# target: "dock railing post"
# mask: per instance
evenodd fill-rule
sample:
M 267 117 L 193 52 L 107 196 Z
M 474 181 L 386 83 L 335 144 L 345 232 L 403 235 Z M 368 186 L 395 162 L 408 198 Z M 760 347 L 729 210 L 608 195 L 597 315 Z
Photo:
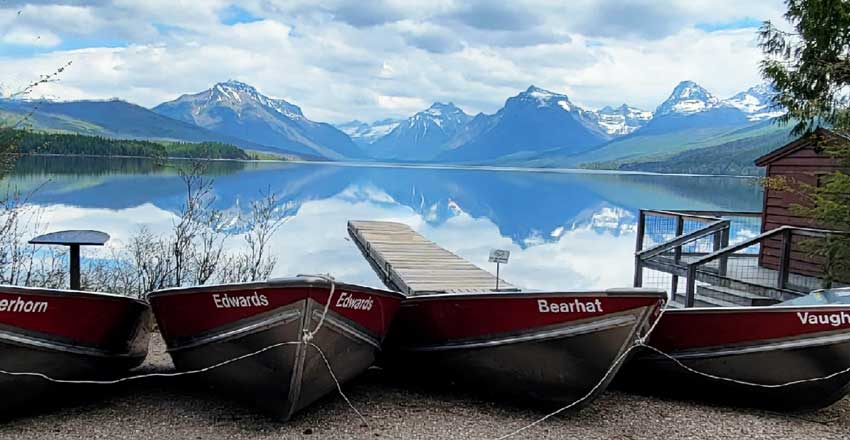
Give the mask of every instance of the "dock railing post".
M 725 249 L 729 246 L 729 242 L 731 230 L 731 225 L 730 227 L 722 230 L 721 233 L 721 249 Z M 726 276 L 728 265 L 728 255 L 724 255 L 720 257 L 719 264 L 719 276 Z
M 643 209 L 639 210 L 635 252 L 635 270 L 633 283 L 633 287 L 642 287 L 643 265 L 639 254 L 643 249 L 645 229 L 645 221 L 646 215 Z
M 685 307 L 690 308 L 694 306 L 695 298 L 695 278 L 696 266 L 691 264 L 692 265 L 688 265 L 687 271 L 686 290 L 686 300 Z
M 676 222 L 675 237 L 678 237 L 682 235 L 684 231 L 684 217 L 680 215 L 676 217 Z M 671 277 L 671 291 L 670 298 L 674 298 L 677 292 L 679 279 L 678 275 L 673 274 Z M 681 260 L 682 250 L 682 246 L 680 245 L 675 248 L 674 253 L 674 265 L 678 267 Z
M 782 290 L 786 287 L 789 276 L 789 272 L 791 257 L 791 253 L 792 239 L 793 237 L 791 229 L 784 229 L 782 233 L 781 253 L 780 253 L 778 277 L 777 282 L 777 287 Z

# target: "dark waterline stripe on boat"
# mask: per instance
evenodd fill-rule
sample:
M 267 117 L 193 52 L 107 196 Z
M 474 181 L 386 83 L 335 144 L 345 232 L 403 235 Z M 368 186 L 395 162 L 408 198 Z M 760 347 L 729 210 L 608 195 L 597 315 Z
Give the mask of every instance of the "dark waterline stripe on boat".
M 564 337 L 570 337 L 602 330 L 630 325 L 636 322 L 637 318 L 632 314 L 607 318 L 578 325 L 572 325 L 567 327 L 497 339 L 488 339 L 484 341 L 475 341 L 460 343 L 453 343 L 434 346 L 418 347 L 402 347 L 400 350 L 418 352 L 426 352 L 491 347 L 524 342 L 529 342 Z
M 357 329 L 341 319 L 331 315 L 330 312 L 324 317 L 325 324 L 329 324 L 334 327 L 357 339 L 361 340 L 376 348 L 380 349 L 380 342 L 374 338 Z M 312 315 L 314 319 L 322 319 L 323 312 L 315 309 Z
M 181 344 L 167 350 L 170 353 L 192 348 L 207 344 L 237 337 L 243 334 L 278 325 L 284 325 L 299 319 L 302 314 L 301 307 L 297 309 L 275 314 L 265 319 L 259 321 L 253 322 L 248 325 L 221 333 L 217 333 Z
M 131 352 L 117 352 L 89 347 L 84 347 L 27 336 L 19 333 L 14 333 L 0 330 L 0 341 L 42 349 L 52 350 L 82 355 L 104 357 L 135 357 Z
M 704 350 L 697 352 L 673 352 L 668 354 L 678 359 L 683 360 L 707 358 L 748 354 L 780 350 L 789 350 L 814 347 L 834 344 L 843 342 L 850 341 L 850 333 L 841 333 L 817 337 L 804 337 L 788 341 L 788 340 L 737 348 L 720 348 L 712 350 Z M 668 360 L 665 356 L 654 354 L 646 357 L 645 359 L 657 360 Z

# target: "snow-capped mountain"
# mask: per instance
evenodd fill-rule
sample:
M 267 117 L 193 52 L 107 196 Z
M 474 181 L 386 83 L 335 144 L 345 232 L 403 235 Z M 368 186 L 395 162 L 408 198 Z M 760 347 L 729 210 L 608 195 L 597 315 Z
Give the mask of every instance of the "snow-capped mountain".
M 774 89 L 768 84 L 761 84 L 750 88 L 733 96 L 725 101 L 727 104 L 739 109 L 748 115 L 748 119 L 752 121 L 758 121 L 773 118 L 785 114 L 784 110 L 775 108 L 772 102 L 772 98 L 776 93 Z
M 623 104 L 620 107 L 614 108 L 607 106 L 595 112 L 598 118 L 597 123 L 605 132 L 612 136 L 621 136 L 626 135 L 645 125 L 653 118 L 653 113 Z
M 232 80 L 216 84 L 210 89 L 194 94 L 184 95 L 175 100 L 154 107 L 153 111 L 166 116 L 203 127 L 216 132 L 248 140 L 263 145 L 334 159 L 363 157 L 363 153 L 347 135 L 329 124 L 312 121 L 306 118 L 299 107 L 284 100 L 267 97 L 248 84 Z
M 372 157 L 383 159 L 410 160 L 422 160 L 431 159 L 441 151 L 440 149 L 470 121 L 471 117 L 451 102 L 446 104 L 439 102 L 401 122 L 386 135 L 378 139 L 369 146 L 368 150 Z
M 703 112 L 722 107 L 727 105 L 720 99 L 712 94 L 704 88 L 692 81 L 681 81 L 674 89 L 670 96 L 655 110 L 655 117 L 664 116 L 670 114 L 688 115 Z
M 361 146 L 370 144 L 389 133 L 399 125 L 404 120 L 388 118 L 371 123 L 371 124 L 357 120 L 335 125 L 336 127 L 345 133 L 357 144 Z
M 438 160 L 463 162 L 488 160 L 515 154 L 531 154 L 548 149 L 561 148 L 576 153 L 585 151 L 610 139 L 612 136 L 598 124 L 598 117 L 595 112 L 585 110 L 573 104 L 567 96 L 542 89 L 531 85 L 527 90 L 507 100 L 504 107 L 493 115 L 478 115 L 446 145 L 445 151 L 438 156 Z

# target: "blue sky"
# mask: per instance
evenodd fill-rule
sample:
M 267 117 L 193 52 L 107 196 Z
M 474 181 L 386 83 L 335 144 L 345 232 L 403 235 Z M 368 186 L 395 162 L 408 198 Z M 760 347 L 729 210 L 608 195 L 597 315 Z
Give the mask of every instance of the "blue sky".
M 470 113 L 496 111 L 506 99 L 531 84 L 569 95 L 574 102 L 590 108 L 625 103 L 651 110 L 665 99 L 677 82 L 690 78 L 724 98 L 759 82 L 756 30 L 765 19 L 782 23 L 783 1 L 688 0 L 664 2 L 637 0 L 518 0 L 507 2 L 484 0 L 331 0 L 313 1 L 133 0 L 28 1 L 0 0 L 0 83 L 6 91 L 14 90 L 72 60 L 72 66 L 56 81 L 39 88 L 36 94 L 57 99 L 109 98 L 118 97 L 146 106 L 209 88 L 213 83 L 235 78 L 252 84 L 267 95 L 284 98 L 302 107 L 307 116 L 322 121 L 371 120 L 409 115 L 437 101 L 452 101 Z

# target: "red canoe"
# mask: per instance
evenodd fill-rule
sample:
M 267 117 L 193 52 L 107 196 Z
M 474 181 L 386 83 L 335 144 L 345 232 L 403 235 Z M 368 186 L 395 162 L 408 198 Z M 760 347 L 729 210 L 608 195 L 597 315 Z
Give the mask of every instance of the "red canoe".
M 0 369 L 12 373 L 39 373 L 55 379 L 70 380 L 84 380 L 106 378 L 139 365 L 147 355 L 151 317 L 150 307 L 142 301 L 123 296 L 99 293 L 6 286 L 0 286 Z M 13 409 L 20 405 L 38 401 L 40 394 L 52 390 L 51 382 L 43 378 L 23 375 L 0 374 L 0 389 L 7 390 L 0 406 L 4 410 Z
M 741 404 L 793 411 L 812 410 L 827 406 L 844 397 L 850 390 L 850 373 L 835 374 L 850 368 L 850 305 L 819 305 L 815 306 L 782 306 L 667 309 L 647 342 L 688 367 L 703 373 L 755 384 L 772 385 L 799 382 L 785 387 L 761 387 L 708 377 L 688 371 L 670 358 L 650 350 L 644 350 L 622 370 L 624 383 L 648 385 L 655 389 L 682 395 L 690 398 L 701 397 Z M 831 376 L 828 380 L 809 380 Z
M 591 392 L 611 368 L 610 376 L 594 391 L 601 392 L 620 366 L 613 364 L 629 347 L 664 303 L 665 292 L 651 289 L 613 289 L 601 292 L 540 292 L 425 294 L 408 298 L 403 303 L 387 344 L 387 364 L 406 373 L 417 370 L 425 377 L 445 379 L 517 399 L 539 402 L 572 402 Z
M 238 361 L 209 370 L 202 375 L 208 383 L 255 405 L 284 420 L 290 418 L 294 413 L 336 389 L 336 385 L 319 350 L 323 352 L 338 380 L 342 383 L 356 376 L 371 366 L 402 299 L 401 294 L 342 283 L 333 283 L 334 292 L 325 315 L 324 311 L 329 298 L 332 283 L 319 277 L 298 277 L 265 282 L 160 290 L 148 296 L 171 356 L 178 370 L 196 370 L 216 365 L 241 356 L 251 355 Z M 315 332 L 309 343 L 299 343 L 306 332 Z

